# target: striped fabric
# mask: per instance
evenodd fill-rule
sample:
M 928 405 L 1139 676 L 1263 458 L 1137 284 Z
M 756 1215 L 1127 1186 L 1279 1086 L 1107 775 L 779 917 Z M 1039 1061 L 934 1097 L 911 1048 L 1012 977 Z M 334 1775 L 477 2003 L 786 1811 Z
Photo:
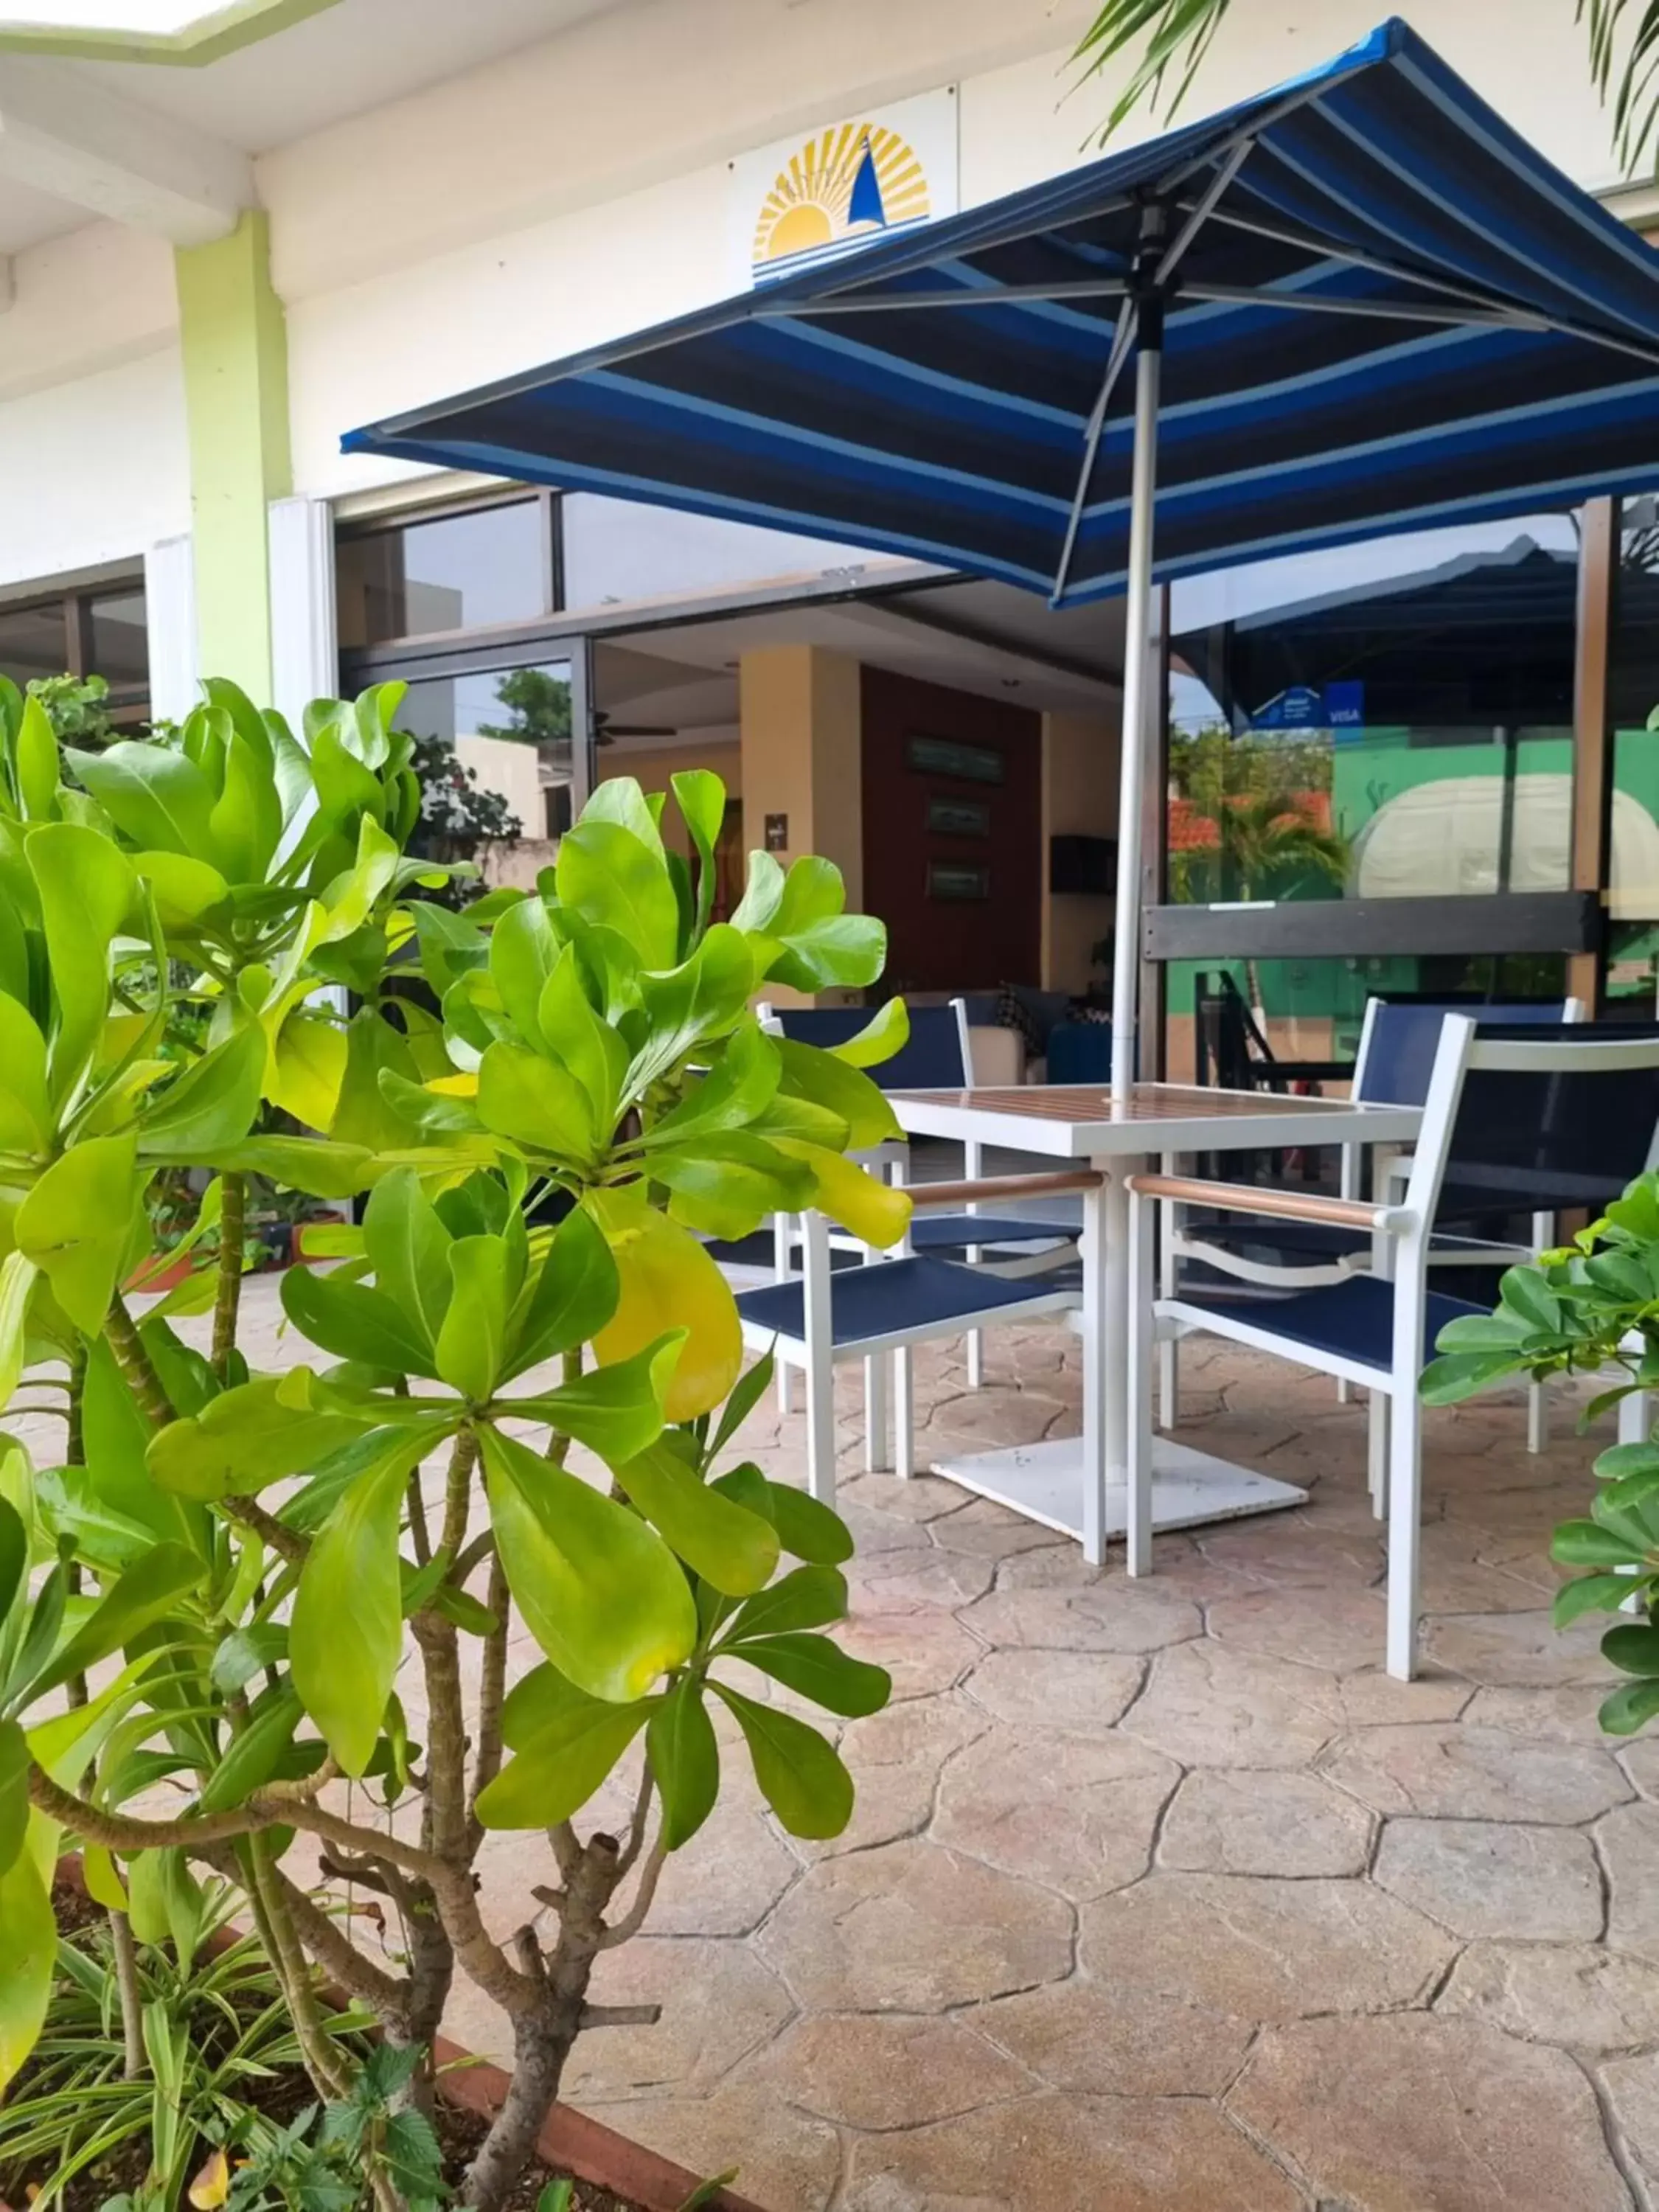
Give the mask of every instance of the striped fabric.
M 1535 152 L 1401 22 L 1391 21 L 1324 69 L 1216 117 L 650 331 L 353 433 L 345 447 L 592 490 L 826 537 L 963 568 L 1077 603 L 1120 590 L 1126 563 L 1133 374 L 1116 380 L 1070 559 L 1063 549 L 1146 202 L 1160 204 L 1173 241 L 1208 190 L 1225 186 L 1169 278 L 1156 544 L 1164 577 L 1402 528 L 1475 520 L 1645 485 L 1659 475 L 1659 256 Z

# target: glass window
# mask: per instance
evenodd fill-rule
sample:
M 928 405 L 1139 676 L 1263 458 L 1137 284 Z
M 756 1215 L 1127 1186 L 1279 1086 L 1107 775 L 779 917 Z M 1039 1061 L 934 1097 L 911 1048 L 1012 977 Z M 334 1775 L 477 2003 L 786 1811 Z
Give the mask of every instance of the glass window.
M 1570 884 L 1577 536 L 1572 517 L 1545 515 L 1462 532 L 1421 533 L 1176 586 L 1169 830 L 1170 896 L 1182 901 L 1412 896 L 1566 890 Z
M 337 548 L 337 594 L 341 647 L 351 650 L 392 640 L 537 618 L 552 611 L 548 512 L 544 501 L 532 497 L 342 538 Z
M 570 664 L 561 661 L 532 667 L 480 672 L 411 682 L 397 718 L 399 727 L 455 746 L 464 764 L 476 770 L 480 785 L 498 792 L 520 821 L 526 836 L 556 836 L 569 822 L 572 761 Z
M 90 669 L 106 678 L 113 692 L 147 687 L 149 679 L 146 601 L 142 588 L 95 598 L 89 602 L 91 635 Z
M 64 602 L 57 599 L 47 605 L 11 609 L 0 608 L 0 671 L 21 687 L 34 678 L 63 674 L 69 665 L 68 641 Z
M 1613 1011 L 1646 1018 L 1654 1008 L 1659 975 L 1659 501 L 1650 496 L 1625 502 L 1609 672 L 1614 753 L 1611 822 L 1610 922 L 1607 989 Z

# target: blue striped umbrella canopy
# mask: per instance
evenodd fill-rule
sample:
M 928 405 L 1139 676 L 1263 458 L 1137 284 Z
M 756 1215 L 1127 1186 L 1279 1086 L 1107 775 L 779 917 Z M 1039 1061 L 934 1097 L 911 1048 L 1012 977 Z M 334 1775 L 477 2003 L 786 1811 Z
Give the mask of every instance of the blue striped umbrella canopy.
M 1009 581 L 1066 605 L 1128 589 L 1127 635 L 1145 637 L 1150 581 L 1393 530 L 1486 518 L 1648 484 L 1659 471 L 1659 256 L 1524 142 L 1404 23 L 1391 20 L 1336 60 L 1277 90 L 1025 191 L 815 266 L 672 323 L 355 432 L 346 447 L 549 482 L 885 549 Z M 1127 1074 L 1133 1019 L 1139 746 L 1123 747 L 1115 1080 Z M 1149 676 L 1135 646 L 1126 660 L 1125 727 L 1140 728 Z

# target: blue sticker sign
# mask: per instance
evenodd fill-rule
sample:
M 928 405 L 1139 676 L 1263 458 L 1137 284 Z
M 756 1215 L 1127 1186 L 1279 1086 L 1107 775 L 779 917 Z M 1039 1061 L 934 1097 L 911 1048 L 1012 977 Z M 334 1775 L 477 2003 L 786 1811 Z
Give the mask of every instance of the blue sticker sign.
M 1364 720 L 1364 686 L 1362 679 L 1335 680 L 1322 687 L 1291 686 L 1267 703 L 1251 718 L 1251 727 L 1257 731 L 1308 729 L 1346 730 L 1363 727 Z

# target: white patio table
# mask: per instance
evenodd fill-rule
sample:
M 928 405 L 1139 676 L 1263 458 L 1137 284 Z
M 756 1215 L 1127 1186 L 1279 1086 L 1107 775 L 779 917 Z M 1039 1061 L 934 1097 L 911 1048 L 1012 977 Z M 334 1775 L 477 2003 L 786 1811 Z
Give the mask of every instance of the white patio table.
M 1411 1144 L 1418 1133 L 1421 1109 L 1146 1083 L 1121 1098 L 1092 1085 L 890 1092 L 892 1109 L 907 1134 L 933 1136 L 1088 1164 L 1102 1175 L 1101 1186 L 1085 1194 L 1082 1249 L 1083 1434 L 939 1462 L 933 1472 L 1081 1540 L 1086 1559 L 1102 1565 L 1108 1537 L 1128 1534 L 1129 1572 L 1150 1571 L 1150 1530 L 1130 1532 L 1126 1475 L 1129 1422 L 1151 1422 L 1150 1376 L 1131 1373 L 1127 1354 L 1130 1299 L 1152 1296 L 1151 1248 L 1131 1253 L 1127 1177 L 1182 1154 L 1328 1146 Z M 1155 1443 L 1152 1528 L 1174 1529 L 1303 1504 L 1304 1492 L 1164 1437 Z

